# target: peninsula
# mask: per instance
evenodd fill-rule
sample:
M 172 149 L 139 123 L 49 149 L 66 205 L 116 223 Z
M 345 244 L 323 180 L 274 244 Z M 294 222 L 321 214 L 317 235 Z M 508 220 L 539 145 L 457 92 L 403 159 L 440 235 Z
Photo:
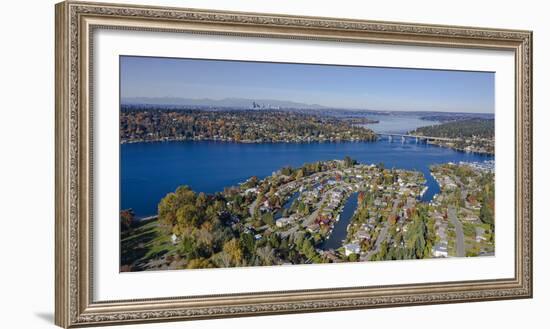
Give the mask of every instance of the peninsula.
M 357 119 L 353 120 L 320 114 L 308 114 L 297 111 L 285 111 L 274 109 L 224 109 L 209 110 L 181 109 L 177 110 L 148 106 L 145 110 L 141 107 L 123 106 L 120 113 L 120 137 L 121 143 L 156 141 L 171 141 L 194 140 L 225 141 L 245 143 L 278 142 L 315 142 L 338 141 L 373 141 L 377 139 L 376 134 L 370 129 L 356 125 Z

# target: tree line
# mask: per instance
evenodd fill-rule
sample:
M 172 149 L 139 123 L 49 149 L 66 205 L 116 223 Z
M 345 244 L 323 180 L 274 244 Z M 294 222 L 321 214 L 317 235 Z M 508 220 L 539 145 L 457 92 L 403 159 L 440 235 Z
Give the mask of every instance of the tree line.
M 120 137 L 122 142 L 168 140 L 223 140 L 239 142 L 265 142 L 298 141 L 351 140 L 371 141 L 376 139 L 376 135 L 369 129 L 361 127 L 335 117 L 275 110 L 226 110 L 214 111 L 192 110 L 169 110 L 152 108 L 147 110 L 122 107 L 120 115 Z

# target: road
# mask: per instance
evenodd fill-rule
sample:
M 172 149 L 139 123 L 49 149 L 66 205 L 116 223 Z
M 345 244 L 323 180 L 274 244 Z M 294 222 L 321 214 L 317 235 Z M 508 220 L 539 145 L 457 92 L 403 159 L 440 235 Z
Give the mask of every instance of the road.
M 375 247 L 373 250 L 369 251 L 366 257 L 368 259 L 380 251 L 380 247 L 383 241 L 385 241 L 389 227 L 389 225 L 388 221 L 386 221 L 383 228 L 381 230 L 379 234 L 375 243 Z
M 369 251 L 367 254 L 366 258 L 368 259 L 380 251 L 380 247 L 383 241 L 385 241 L 389 227 L 389 222 L 386 220 L 382 229 L 381 229 L 377 239 L 375 243 L 375 247 L 374 249 Z M 398 200 L 395 200 L 393 204 L 392 213 L 392 214 L 396 214 L 399 202 Z
M 256 208 L 259 201 L 259 200 L 258 196 L 250 205 L 249 207 L 249 211 L 250 217 L 254 217 L 254 213 Z
M 454 226 L 455 227 L 456 243 L 455 242 L 456 256 L 459 257 L 464 257 L 465 255 L 464 237 L 463 228 L 461 223 L 458 219 L 456 213 L 456 208 L 454 207 L 449 207 L 448 212 L 448 217 Z
M 314 206 L 315 210 L 303 221 L 302 226 L 306 227 L 314 223 L 318 216 L 320 209 L 321 205 L 325 202 L 326 202 L 329 197 L 329 193 L 333 191 L 335 189 L 334 187 L 324 192 L 322 199 Z

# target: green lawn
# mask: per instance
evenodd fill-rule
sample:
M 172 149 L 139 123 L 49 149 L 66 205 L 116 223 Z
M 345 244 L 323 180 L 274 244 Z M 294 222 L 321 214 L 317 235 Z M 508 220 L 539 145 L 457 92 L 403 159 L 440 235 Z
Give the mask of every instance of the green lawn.
M 155 219 L 144 223 L 140 223 L 136 226 L 128 230 L 121 233 L 121 266 L 131 266 L 131 271 L 145 270 L 148 262 L 153 259 L 158 258 L 172 250 L 174 248 L 170 241 L 170 237 L 160 233 L 158 223 Z

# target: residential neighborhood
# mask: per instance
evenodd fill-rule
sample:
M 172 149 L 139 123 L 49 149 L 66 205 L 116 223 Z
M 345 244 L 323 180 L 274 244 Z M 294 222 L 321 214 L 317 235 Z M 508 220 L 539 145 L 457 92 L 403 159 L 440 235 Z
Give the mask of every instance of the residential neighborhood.
M 420 200 L 428 188 L 425 176 L 420 172 L 393 168 L 389 169 L 380 164 L 361 164 L 349 158 L 307 164 L 299 168 L 284 167 L 262 180 L 253 177 L 215 197 L 197 194 L 184 187 L 169 195 L 159 204 L 159 227 L 170 234 L 170 240 L 157 246 L 166 250 L 161 256 L 133 266 L 145 269 L 164 267 L 217 267 L 229 264 L 272 265 L 365 261 L 459 257 L 489 255 L 494 253 L 494 176 L 492 163 L 450 163 L 431 166 L 430 173 L 440 191 L 428 203 Z M 179 221 L 181 210 L 172 210 L 172 203 L 187 202 L 178 200 L 192 200 L 190 214 L 202 211 L 213 214 L 219 221 L 212 224 L 203 222 L 192 225 Z M 186 241 L 191 251 L 206 242 L 197 262 L 192 253 L 181 253 L 181 244 Z M 221 245 L 217 252 L 215 245 Z

